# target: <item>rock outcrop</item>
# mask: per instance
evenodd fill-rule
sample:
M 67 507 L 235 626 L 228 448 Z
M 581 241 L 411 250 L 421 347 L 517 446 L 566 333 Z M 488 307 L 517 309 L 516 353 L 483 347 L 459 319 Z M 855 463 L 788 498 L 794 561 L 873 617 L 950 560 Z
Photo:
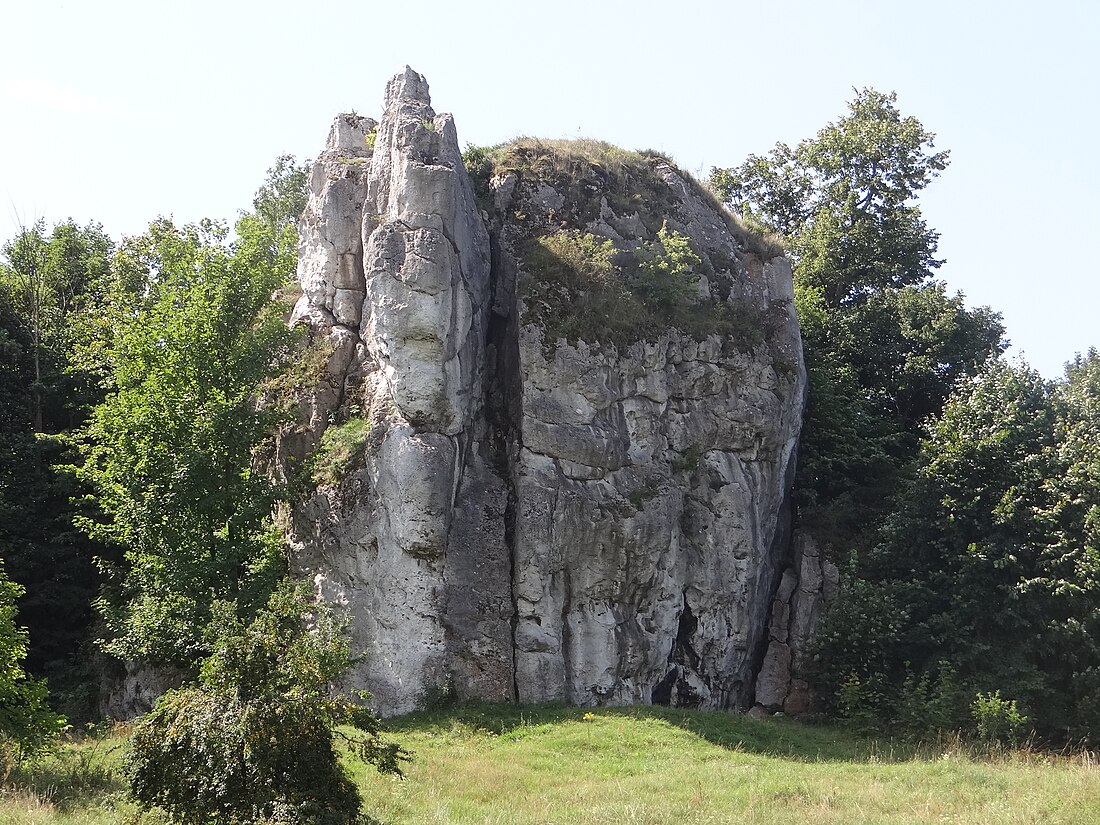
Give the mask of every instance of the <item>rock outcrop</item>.
M 781 570 L 789 561 L 787 500 L 806 387 L 789 265 L 782 255 L 744 233 L 698 186 L 665 159 L 594 144 L 519 143 L 482 156 L 473 181 L 464 166 L 452 118 L 432 111 L 425 80 L 408 68 L 389 82 L 381 121 L 341 114 L 313 171 L 310 202 L 302 222 L 296 321 L 308 324 L 323 361 L 316 387 L 302 399 L 300 425 L 283 433 L 278 453 L 287 476 L 301 476 L 320 446 L 352 418 L 367 418 L 371 433 L 339 480 L 309 488 L 286 515 L 297 566 L 312 576 L 320 593 L 350 611 L 354 646 L 366 654 L 352 685 L 369 689 L 382 713 L 406 712 L 431 691 L 452 688 L 460 697 L 595 704 L 664 703 L 709 708 L 748 706 L 754 702 Z
M 782 711 L 789 715 L 798 715 L 811 710 L 812 694 L 809 680 L 810 666 L 810 649 L 819 625 L 837 595 L 839 586 L 839 569 L 823 555 L 811 535 L 796 530 L 792 541 L 793 561 L 783 573 L 772 607 L 768 645 L 757 680 L 755 698 L 757 705 L 769 711 Z

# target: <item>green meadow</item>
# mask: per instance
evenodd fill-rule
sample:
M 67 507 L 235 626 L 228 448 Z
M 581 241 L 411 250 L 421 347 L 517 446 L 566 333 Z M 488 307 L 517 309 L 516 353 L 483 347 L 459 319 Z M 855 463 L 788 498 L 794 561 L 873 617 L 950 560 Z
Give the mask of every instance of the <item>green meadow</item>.
M 429 825 L 433 823 L 636 823 L 646 825 L 705 823 L 937 823 L 1100 823 L 1100 766 L 1089 752 L 1060 755 L 1029 749 L 986 751 L 955 740 L 915 745 L 898 741 L 862 739 L 837 728 L 777 719 L 760 721 L 737 715 L 652 708 L 602 709 L 477 705 L 403 716 L 387 723 L 391 736 L 414 753 L 402 780 L 381 776 L 368 766 L 349 764 L 371 815 L 383 825 Z M 124 822 L 133 814 L 119 770 L 125 751 L 125 736 L 118 732 L 70 743 L 35 767 L 7 777 L 0 799 L 0 821 L 6 825 L 95 825 Z

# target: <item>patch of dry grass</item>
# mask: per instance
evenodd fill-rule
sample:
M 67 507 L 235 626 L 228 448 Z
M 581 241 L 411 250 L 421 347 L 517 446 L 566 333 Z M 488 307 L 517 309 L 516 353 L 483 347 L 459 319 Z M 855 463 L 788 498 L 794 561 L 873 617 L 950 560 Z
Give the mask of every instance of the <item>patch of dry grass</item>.
M 479 162 L 472 171 L 476 174 L 479 168 L 482 175 L 506 173 L 510 171 L 530 172 L 542 180 L 569 187 L 592 177 L 604 178 L 611 184 L 608 188 L 613 201 L 617 188 L 638 190 L 631 194 L 642 196 L 638 203 L 618 202 L 619 210 L 636 205 L 643 212 L 651 209 L 656 213 L 650 221 L 660 225 L 664 211 L 674 207 L 672 192 L 661 192 L 668 187 L 656 179 L 655 168 L 664 165 L 673 170 L 685 183 L 691 193 L 706 203 L 722 217 L 730 233 L 739 240 L 746 251 L 767 259 L 784 254 L 783 240 L 774 235 L 760 232 L 729 211 L 710 188 L 679 167 L 666 154 L 653 150 L 625 150 L 604 141 L 589 138 L 569 139 L 547 139 L 522 136 L 511 141 L 484 149 L 474 150 Z
M 102 734 L 76 737 L 65 742 L 55 751 L 36 763 L 20 767 L 0 785 L 0 822 L 4 825 L 116 825 L 132 813 L 133 807 L 125 801 L 125 785 L 118 771 L 122 756 L 125 730 L 120 729 Z

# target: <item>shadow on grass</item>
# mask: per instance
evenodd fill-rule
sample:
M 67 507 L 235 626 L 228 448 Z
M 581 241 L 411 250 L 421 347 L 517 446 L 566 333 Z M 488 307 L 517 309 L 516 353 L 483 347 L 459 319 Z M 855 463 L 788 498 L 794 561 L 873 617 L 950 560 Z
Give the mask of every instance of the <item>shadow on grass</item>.
M 477 703 L 464 703 L 441 709 L 416 712 L 388 720 L 385 727 L 399 738 L 403 732 L 421 731 L 443 733 L 457 726 L 463 726 L 494 735 L 500 735 L 522 727 L 581 721 L 586 714 L 655 720 L 683 729 L 717 746 L 742 752 L 807 762 L 835 762 L 900 761 L 912 758 L 917 750 L 913 746 L 895 742 L 885 748 L 879 743 L 857 737 L 841 729 L 798 722 L 783 718 L 760 720 L 734 713 L 686 710 L 659 706 L 641 706 L 621 708 L 591 708 L 556 705 L 524 705 Z

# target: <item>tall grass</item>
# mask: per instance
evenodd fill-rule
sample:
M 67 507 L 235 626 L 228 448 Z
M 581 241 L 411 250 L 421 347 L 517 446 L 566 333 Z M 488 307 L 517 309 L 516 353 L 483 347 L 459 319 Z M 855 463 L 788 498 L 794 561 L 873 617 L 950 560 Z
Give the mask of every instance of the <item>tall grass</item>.
M 0 785 L 0 824 L 5 825 L 116 825 L 132 813 L 134 809 L 125 799 L 125 784 L 119 772 L 125 742 L 121 729 L 67 738 L 63 744 L 42 760 L 18 767 Z

